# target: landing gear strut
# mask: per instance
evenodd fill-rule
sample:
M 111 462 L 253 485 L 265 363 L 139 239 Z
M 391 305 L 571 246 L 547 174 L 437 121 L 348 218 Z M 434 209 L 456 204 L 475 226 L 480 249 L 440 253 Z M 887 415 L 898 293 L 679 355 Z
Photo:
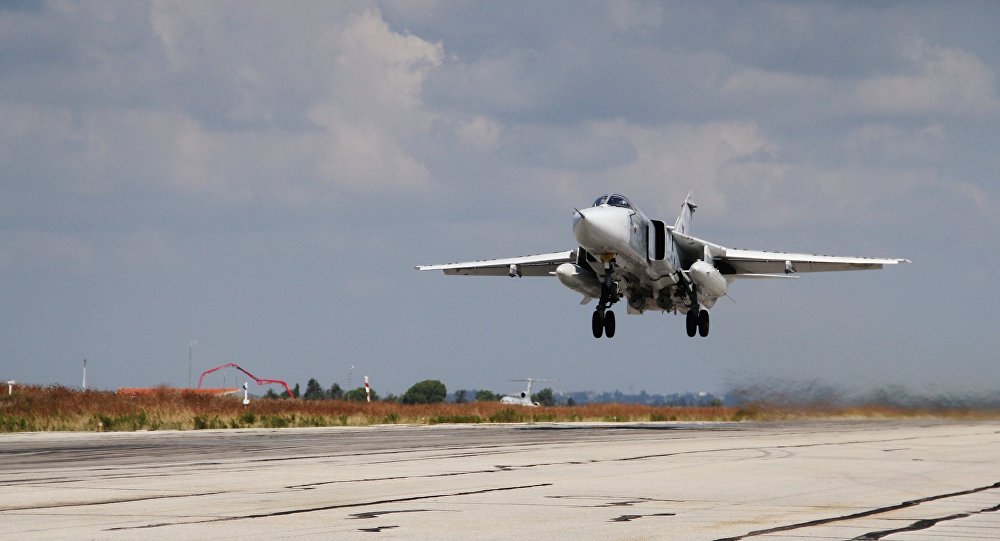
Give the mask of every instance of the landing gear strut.
M 595 338 L 600 338 L 602 334 L 611 339 L 615 334 L 616 326 L 615 313 L 609 309 L 619 298 L 618 284 L 612 280 L 610 270 L 610 264 L 606 269 L 605 278 L 602 284 L 601 291 L 601 296 L 592 318 L 592 330 Z
M 696 284 L 688 283 L 688 290 L 691 306 L 686 315 L 686 329 L 688 337 L 693 337 L 697 334 L 703 337 L 707 337 L 709 333 L 710 323 L 709 311 L 701 309 L 698 300 L 698 290 Z

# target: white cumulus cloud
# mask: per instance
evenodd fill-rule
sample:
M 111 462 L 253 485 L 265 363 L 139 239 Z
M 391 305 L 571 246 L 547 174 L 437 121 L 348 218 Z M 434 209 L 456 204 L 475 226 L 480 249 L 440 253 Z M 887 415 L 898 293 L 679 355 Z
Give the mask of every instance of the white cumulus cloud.
M 995 73 L 973 53 L 959 49 L 927 45 L 919 41 L 907 47 L 904 52 L 908 65 L 907 73 L 878 76 L 861 82 L 856 89 L 856 96 L 859 104 L 865 111 L 894 114 L 917 114 L 996 115 L 1000 110 L 1000 104 L 995 87 Z

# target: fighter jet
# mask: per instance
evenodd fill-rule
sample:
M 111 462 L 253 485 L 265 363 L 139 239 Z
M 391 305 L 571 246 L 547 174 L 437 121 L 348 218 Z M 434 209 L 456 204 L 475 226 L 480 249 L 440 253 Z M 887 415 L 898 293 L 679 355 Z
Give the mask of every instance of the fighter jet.
M 440 270 L 449 275 L 522 276 L 555 276 L 565 286 L 583 295 L 583 304 L 598 300 L 591 320 L 594 338 L 614 337 L 617 322 L 611 307 L 624 299 L 629 314 L 640 314 L 652 310 L 686 314 L 686 330 L 689 337 L 710 335 L 710 311 L 737 278 L 796 278 L 797 273 L 880 269 L 884 266 L 911 262 L 906 259 L 830 256 L 728 248 L 690 235 L 693 214 L 697 207 L 689 192 L 673 225 L 647 217 L 624 196 L 618 194 L 600 195 L 589 208 L 574 209 L 573 234 L 578 245 L 574 250 L 511 258 L 417 266 L 420 271 Z

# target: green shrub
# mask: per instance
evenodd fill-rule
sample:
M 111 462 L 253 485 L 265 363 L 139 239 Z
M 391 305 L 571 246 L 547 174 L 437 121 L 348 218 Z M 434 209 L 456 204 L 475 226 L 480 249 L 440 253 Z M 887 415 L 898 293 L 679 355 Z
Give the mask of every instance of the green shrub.
M 227 428 L 227 424 L 217 416 L 207 417 L 209 416 L 194 416 L 194 427 L 196 430 L 207 429 L 220 429 Z
M 733 414 L 732 421 L 739 421 L 758 418 L 760 412 L 755 408 L 741 407 Z
M 289 426 L 289 422 L 285 417 L 281 416 L 273 415 L 275 416 L 262 416 L 260 419 L 260 425 L 267 428 L 284 428 Z
M 8 416 L 0 415 L 0 432 L 15 432 L 28 431 L 32 424 L 27 418 L 16 416 Z
M 511 423 L 524 422 L 525 420 L 524 416 L 520 413 L 510 408 L 504 408 L 489 416 L 488 420 L 492 423 Z

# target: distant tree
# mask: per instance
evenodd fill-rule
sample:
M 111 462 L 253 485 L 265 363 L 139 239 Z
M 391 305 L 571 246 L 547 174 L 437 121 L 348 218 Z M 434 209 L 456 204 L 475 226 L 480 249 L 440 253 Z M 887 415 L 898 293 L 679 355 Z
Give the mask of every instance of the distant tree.
M 357 401 L 362 402 L 366 401 L 366 392 L 364 387 L 358 387 L 358 388 L 348 391 L 344 394 L 344 399 L 350 401 Z M 370 393 L 371 400 L 375 401 L 379 400 L 379 396 L 373 388 Z
M 544 388 L 532 395 L 532 401 L 537 402 L 543 406 L 555 406 L 555 400 L 552 388 Z
M 465 404 L 468 400 L 467 396 L 468 392 L 465 389 L 456 391 L 455 398 L 455 402 L 459 404 Z
M 382 400 L 384 402 L 390 402 L 397 403 L 400 401 L 400 397 L 392 393 L 387 394 Z
M 306 400 L 321 400 L 325 398 L 325 393 L 320 383 L 314 378 L 310 378 L 307 385 L 303 398 Z
M 475 400 L 478 402 L 491 402 L 499 400 L 499 396 L 489 390 L 478 390 L 475 394 Z
M 344 392 L 337 382 L 333 384 L 327 393 L 328 397 L 333 400 L 344 400 Z
M 439 403 L 444 401 L 447 395 L 446 386 L 441 382 L 437 380 L 425 380 L 415 384 L 403 394 L 402 401 L 405 404 L 422 404 Z
M 266 393 L 265 394 L 264 398 L 267 399 L 279 399 L 279 394 L 275 393 L 273 389 L 268 388 Z
M 576 401 L 572 398 L 574 397 L 569 397 L 567 400 L 566 405 L 572 407 L 572 406 L 576 406 Z

